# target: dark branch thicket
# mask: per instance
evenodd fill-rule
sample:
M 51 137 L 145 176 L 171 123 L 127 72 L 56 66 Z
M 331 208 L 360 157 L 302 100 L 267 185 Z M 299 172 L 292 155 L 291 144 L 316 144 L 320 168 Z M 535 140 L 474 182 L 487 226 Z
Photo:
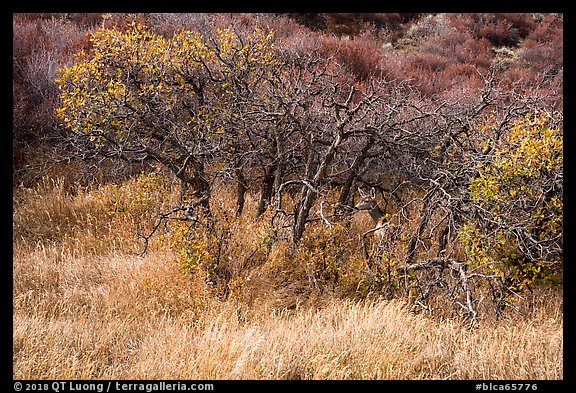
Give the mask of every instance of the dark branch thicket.
M 269 15 L 254 16 L 155 14 L 140 18 L 143 25 L 129 24 L 126 15 L 105 19 L 83 57 L 63 63 L 70 66 L 60 78 L 60 123 L 52 122 L 68 155 L 75 154 L 85 160 L 106 158 L 133 163 L 158 162 L 183 183 L 182 204 L 161 214 L 151 233 L 142 236 L 147 242 L 154 231 L 171 220 L 189 221 L 217 232 L 211 212 L 211 196 L 216 178 L 233 185 L 236 195 L 236 217 L 243 216 L 247 192 L 258 194 L 257 217 L 269 211 L 276 239 L 288 239 L 297 246 L 311 224 L 348 226 L 357 187 L 375 187 L 386 202 L 387 222 L 369 257 L 369 276 L 375 290 L 412 297 L 416 309 L 433 310 L 432 293 L 445 298 L 473 321 L 479 313 L 478 288 L 488 289 L 496 313 L 513 301 L 526 286 L 561 273 L 562 230 L 552 226 L 561 212 L 563 164 L 540 167 L 538 175 L 514 174 L 509 177 L 538 182 L 537 194 L 528 196 L 513 183 L 506 198 L 494 190 L 494 203 L 486 206 L 475 192 L 480 180 L 499 175 L 486 168 L 504 168 L 500 154 L 506 148 L 512 156 L 518 148 L 507 135 L 520 127 L 518 120 L 544 112 L 550 114 L 540 129 L 562 129 L 562 59 L 542 52 L 561 38 L 562 20 L 559 15 L 409 15 L 364 14 L 347 30 L 340 27 L 351 15 L 316 15 L 314 31 L 305 29 L 289 18 Z M 24 54 L 15 54 L 15 79 L 23 83 Z M 495 247 L 481 250 L 468 238 L 473 234 Z M 509 233 L 515 245 L 504 248 L 501 231 Z M 49 102 L 56 101 L 43 86 L 37 89 Z M 542 208 L 542 217 L 531 218 L 528 211 Z M 15 20 L 15 35 L 26 33 Z M 84 68 L 73 69 L 74 61 L 84 62 Z M 515 271 L 493 268 L 500 263 Z M 214 26 L 229 27 L 223 34 Z

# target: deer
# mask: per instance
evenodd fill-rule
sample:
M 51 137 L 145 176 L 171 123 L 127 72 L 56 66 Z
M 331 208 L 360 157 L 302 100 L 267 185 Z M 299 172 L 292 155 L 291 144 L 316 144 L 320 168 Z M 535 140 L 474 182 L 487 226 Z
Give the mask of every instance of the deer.
M 374 187 L 372 187 L 369 194 L 365 192 L 358 186 L 358 191 L 361 199 L 359 203 L 354 206 L 354 209 L 358 211 L 367 210 L 374 222 L 375 227 L 362 234 L 364 249 L 364 254 L 367 259 L 368 257 L 368 253 L 366 245 L 366 236 L 374 232 L 377 251 L 382 248 L 385 234 L 385 228 L 389 225 L 388 216 L 385 212 L 387 206 L 387 202 L 384 210 L 380 208 L 376 200 L 376 192 Z M 419 244 L 427 251 L 431 249 L 433 245 L 432 237 L 422 238 L 420 233 L 414 235 L 412 250 Z M 440 252 L 445 252 L 447 239 L 446 238 L 449 228 L 448 226 L 439 234 L 438 241 Z
M 374 232 L 377 244 L 379 247 L 384 237 L 384 227 L 387 222 L 387 216 L 384 211 L 381 209 L 376 200 L 376 191 L 374 187 L 372 187 L 369 193 L 364 192 L 359 186 L 358 191 L 361 199 L 360 199 L 359 203 L 354 206 L 354 209 L 358 211 L 367 210 L 374 222 L 375 227 L 367 231 L 362 235 L 365 257 L 368 258 L 368 253 L 365 240 L 366 236 Z

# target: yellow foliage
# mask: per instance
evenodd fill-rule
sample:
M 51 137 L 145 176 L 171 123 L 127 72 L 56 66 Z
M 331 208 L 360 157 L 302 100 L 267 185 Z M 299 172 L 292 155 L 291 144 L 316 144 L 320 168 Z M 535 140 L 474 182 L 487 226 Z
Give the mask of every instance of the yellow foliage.
M 547 196 L 557 185 L 558 179 L 562 179 L 563 165 L 563 137 L 561 128 L 555 125 L 555 118 L 560 116 L 544 111 L 537 111 L 518 118 L 509 129 L 505 129 L 498 141 L 492 141 L 494 149 L 485 162 L 476 165 L 477 175 L 471 182 L 469 188 L 471 198 L 487 218 L 489 224 L 482 230 L 474 224 L 464 225 L 460 231 L 460 239 L 463 243 L 468 257 L 473 261 L 475 266 L 490 265 L 492 272 L 503 273 L 505 270 L 509 278 L 518 283 L 515 288 L 520 289 L 535 280 L 546 278 L 562 260 L 561 255 L 552 254 L 547 258 L 527 255 L 525 241 L 522 234 L 529 234 L 537 241 L 552 243 L 562 241 L 561 236 L 563 228 L 563 205 L 561 196 Z M 490 120 L 480 126 L 480 130 L 486 131 L 495 126 Z
M 228 95 L 233 94 L 231 79 L 242 78 L 248 89 L 252 91 L 269 73 L 270 67 L 279 64 L 274 53 L 273 32 L 266 33 L 258 29 L 243 42 L 229 29 L 218 29 L 218 35 L 215 43 L 208 43 L 201 34 L 183 30 L 176 33 L 170 39 L 154 33 L 138 23 L 133 22 L 123 31 L 115 27 L 99 29 L 90 36 L 91 48 L 88 53 L 81 51 L 76 56 L 77 61 L 74 65 L 57 70 L 60 74 L 56 79 L 60 92 L 60 102 L 55 114 L 67 128 L 89 135 L 97 130 L 105 139 L 135 137 L 135 133 L 128 135 L 128 131 L 147 133 L 150 127 L 145 124 L 150 121 L 148 114 L 152 110 L 159 119 L 171 118 L 174 130 L 193 129 L 203 121 L 214 121 L 215 115 L 230 112 L 226 103 Z M 185 106 L 189 107 L 189 100 L 198 94 L 198 88 L 207 81 L 213 84 L 206 92 L 217 95 L 222 105 L 211 114 L 201 99 L 193 111 L 180 109 Z

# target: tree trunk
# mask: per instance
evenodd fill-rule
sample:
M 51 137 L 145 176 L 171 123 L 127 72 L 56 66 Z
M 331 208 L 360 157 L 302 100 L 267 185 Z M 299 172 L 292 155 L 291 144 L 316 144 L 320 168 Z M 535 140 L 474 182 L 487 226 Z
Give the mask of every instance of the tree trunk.
M 413 233 L 410 239 L 409 243 L 407 247 L 405 261 L 406 266 L 412 264 L 414 258 L 416 246 L 430 219 L 432 214 L 433 206 L 431 206 L 433 191 L 429 191 L 427 195 L 424 196 L 423 201 L 422 215 L 418 226 L 415 233 Z
M 243 211 L 245 200 L 245 194 L 247 191 L 247 186 L 245 178 L 243 172 L 241 168 L 237 167 L 235 171 L 237 186 L 237 199 L 236 206 L 237 206 L 235 214 L 237 217 L 241 216 Z
M 296 243 L 301 239 L 305 229 L 305 225 L 308 220 L 310 210 L 317 198 L 317 192 L 305 183 L 302 195 L 301 203 L 297 208 L 295 212 L 294 230 L 293 237 L 293 242 Z M 313 187 L 320 187 L 325 180 L 326 172 L 328 167 L 331 163 L 342 140 L 341 135 L 342 130 L 340 128 L 326 154 L 318 167 L 312 180 L 310 183 Z
M 273 192 L 274 182 L 275 182 L 274 171 L 275 168 L 271 167 L 267 167 L 264 171 L 264 176 L 262 180 L 260 198 L 256 214 L 256 218 L 262 215 L 270 204 Z
M 277 127 L 275 129 L 275 136 L 276 158 L 276 168 L 274 173 L 274 177 L 273 192 L 277 193 L 282 183 L 284 175 L 284 162 L 285 158 L 284 143 L 284 139 L 282 133 L 281 128 Z
M 362 165 L 367 157 L 368 151 L 374 142 L 374 138 L 375 137 L 371 136 L 364 146 L 359 155 L 355 159 L 349 171 L 347 178 L 342 186 L 341 191 L 339 197 L 339 204 L 336 209 L 335 215 L 339 218 L 342 218 L 346 212 L 346 207 L 348 207 L 351 211 L 352 205 L 350 202 L 350 198 L 352 194 L 351 190 L 355 180 L 358 176 L 359 170 Z
M 190 156 L 185 159 L 176 175 L 182 181 L 181 202 L 195 205 L 205 209 L 209 217 L 211 214 L 209 202 L 211 194 L 211 189 L 209 184 L 205 177 L 204 164 L 202 161 L 197 160 L 191 156 Z M 190 188 L 191 190 L 191 195 L 187 195 Z
M 305 225 L 308 219 L 309 214 L 310 210 L 314 203 L 316 199 L 315 193 L 310 189 L 306 188 L 303 198 L 300 205 L 296 210 L 293 234 L 293 242 L 296 243 L 302 238 L 305 229 Z

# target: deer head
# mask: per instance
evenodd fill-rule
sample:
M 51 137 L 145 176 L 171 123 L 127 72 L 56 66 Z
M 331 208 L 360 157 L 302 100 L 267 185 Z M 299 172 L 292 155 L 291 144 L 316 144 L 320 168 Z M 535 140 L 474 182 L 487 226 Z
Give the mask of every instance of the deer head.
M 354 208 L 357 210 L 367 210 L 377 226 L 381 226 L 382 224 L 383 217 L 385 217 L 384 211 L 380 208 L 376 200 L 376 191 L 374 187 L 372 187 L 369 193 L 364 192 L 361 188 L 358 187 L 358 191 L 361 199 L 358 204 L 356 204 Z
M 376 191 L 374 187 L 372 187 L 369 194 L 365 192 L 358 186 L 358 190 L 360 197 L 360 202 L 353 207 L 357 210 L 369 210 L 373 209 L 377 206 L 376 197 Z

